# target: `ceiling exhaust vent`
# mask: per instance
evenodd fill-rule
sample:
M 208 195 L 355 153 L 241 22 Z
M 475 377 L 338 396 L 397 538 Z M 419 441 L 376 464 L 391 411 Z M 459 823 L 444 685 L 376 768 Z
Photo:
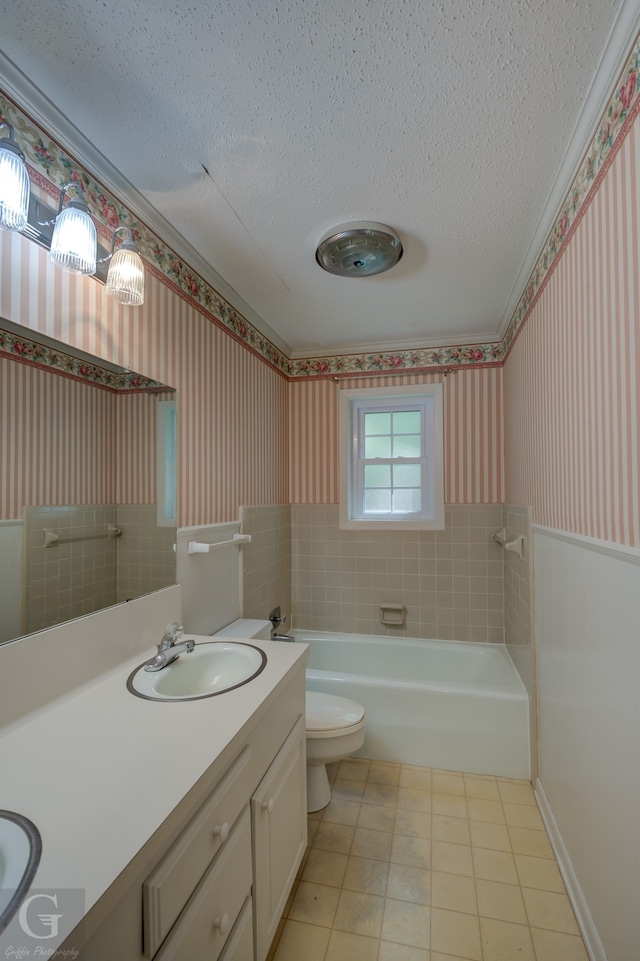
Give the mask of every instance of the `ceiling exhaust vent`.
M 368 277 L 390 269 L 399 261 L 403 253 L 403 247 L 398 235 L 389 227 L 383 224 L 372 222 L 356 222 L 342 225 L 334 228 L 323 237 L 316 251 L 316 262 L 325 270 L 335 275 L 347 277 Z

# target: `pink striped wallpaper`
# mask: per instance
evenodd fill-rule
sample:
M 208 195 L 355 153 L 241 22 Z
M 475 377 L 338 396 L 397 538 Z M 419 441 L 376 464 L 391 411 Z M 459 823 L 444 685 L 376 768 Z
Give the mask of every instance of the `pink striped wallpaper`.
M 338 398 L 340 389 L 351 387 L 397 386 L 437 382 L 444 383 L 445 499 L 449 504 L 502 502 L 504 489 L 502 461 L 502 371 L 500 367 L 455 370 L 446 377 L 439 372 L 345 379 L 336 383 L 328 380 L 294 381 L 290 384 L 290 498 L 292 503 L 338 503 Z
M 45 251 L 16 234 L 0 230 L 0 315 L 118 364 L 126 366 L 178 389 L 179 447 L 179 525 L 190 525 L 238 518 L 238 506 L 283 503 L 288 501 L 287 384 L 285 378 L 211 321 L 147 269 L 145 306 L 129 310 L 106 298 L 103 287 L 90 278 L 82 278 L 50 267 Z M 141 434 L 126 441 L 129 454 L 141 441 Z
M 555 528 L 639 548 L 640 544 L 639 438 L 640 402 L 638 364 L 640 356 L 640 120 L 636 120 L 573 232 L 507 358 L 504 370 L 506 498 L 511 503 L 532 505 L 534 521 Z

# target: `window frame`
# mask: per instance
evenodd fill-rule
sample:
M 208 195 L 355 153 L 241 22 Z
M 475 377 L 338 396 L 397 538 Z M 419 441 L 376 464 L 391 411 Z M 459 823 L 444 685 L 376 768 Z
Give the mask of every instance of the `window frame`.
M 177 432 L 178 428 L 176 399 L 162 400 L 158 398 L 156 409 L 156 477 L 157 527 L 175 527 L 177 523 Z
M 340 528 L 350 530 L 444 530 L 444 470 L 443 391 L 442 383 L 395 387 L 348 389 L 340 391 L 339 428 L 339 456 Z M 408 408 L 415 409 L 415 405 L 420 405 L 423 415 L 421 427 L 425 444 L 422 485 L 423 510 L 419 514 L 413 513 L 377 516 L 358 511 L 357 504 L 362 488 L 363 468 L 368 460 L 360 456 L 359 440 L 363 415 L 368 412 L 393 412 Z M 381 458 L 380 462 L 393 463 L 394 458 Z M 407 458 L 407 462 L 415 463 L 417 458 Z

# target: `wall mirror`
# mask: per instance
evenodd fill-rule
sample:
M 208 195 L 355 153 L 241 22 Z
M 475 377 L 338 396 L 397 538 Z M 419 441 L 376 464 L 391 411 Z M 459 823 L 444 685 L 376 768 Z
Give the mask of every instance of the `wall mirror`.
M 121 603 L 175 583 L 176 481 L 176 390 L 0 318 L 0 643 Z

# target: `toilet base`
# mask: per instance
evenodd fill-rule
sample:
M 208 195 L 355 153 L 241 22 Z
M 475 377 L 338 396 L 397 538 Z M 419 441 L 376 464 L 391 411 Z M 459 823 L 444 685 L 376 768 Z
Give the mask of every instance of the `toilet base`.
M 320 810 L 327 806 L 331 799 L 331 790 L 326 769 L 326 765 L 322 763 L 316 764 L 311 764 L 307 763 L 307 812 L 312 813 Z

